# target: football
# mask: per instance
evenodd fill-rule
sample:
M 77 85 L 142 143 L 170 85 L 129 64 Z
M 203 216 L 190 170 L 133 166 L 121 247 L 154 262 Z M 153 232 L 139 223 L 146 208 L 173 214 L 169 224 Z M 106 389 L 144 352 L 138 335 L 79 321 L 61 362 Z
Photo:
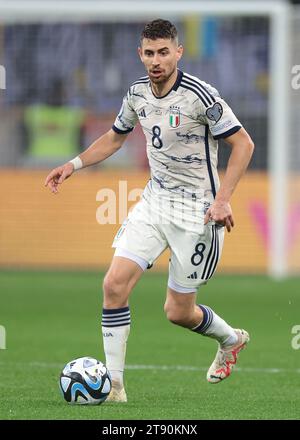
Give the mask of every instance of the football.
M 85 404 L 94 405 L 103 403 L 108 396 L 111 390 L 111 379 L 110 374 L 105 365 L 100 361 L 91 357 L 81 357 L 67 363 L 61 373 L 59 383 L 61 391 L 65 400 L 71 404 Z

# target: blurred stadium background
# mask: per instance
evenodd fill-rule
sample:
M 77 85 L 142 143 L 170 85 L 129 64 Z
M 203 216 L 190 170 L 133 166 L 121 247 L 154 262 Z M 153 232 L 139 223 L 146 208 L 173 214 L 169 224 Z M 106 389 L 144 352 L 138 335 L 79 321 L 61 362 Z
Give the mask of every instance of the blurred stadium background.
M 111 242 L 135 197 L 130 191 L 143 188 L 149 177 L 143 135 L 139 126 L 129 137 L 125 146 L 103 164 L 79 172 L 64 184 L 56 197 L 44 187 L 44 180 L 50 169 L 74 157 L 111 126 L 129 85 L 145 73 L 137 55 L 139 36 L 145 22 L 158 17 L 167 18 L 177 25 L 185 53 L 179 67 L 217 87 L 253 138 L 256 148 L 249 170 L 240 183 L 232 201 L 236 225 L 232 233 L 227 235 L 218 274 L 270 275 L 276 279 L 300 273 L 300 81 L 293 67 L 300 65 L 300 6 L 297 1 L 172 1 L 164 0 L 147 2 L 109 1 L 76 1 L 0 0 L 0 258 L 1 324 L 5 325 L 16 350 L 6 351 L 9 362 L 50 361 L 49 374 L 56 378 L 58 367 L 50 362 L 68 361 L 69 356 L 93 351 L 94 344 L 99 343 L 99 329 L 87 330 L 98 317 L 100 308 L 91 315 L 81 308 L 85 287 L 98 294 L 98 283 L 79 271 L 106 271 L 113 254 Z M 227 292 L 229 300 L 238 301 L 236 311 L 246 324 L 249 310 L 249 326 L 254 325 L 250 317 L 258 313 L 259 322 L 252 332 L 265 329 L 266 315 L 260 315 L 260 300 L 269 311 L 270 332 L 253 353 L 253 367 L 267 344 L 271 355 L 262 366 L 298 366 L 290 346 L 291 325 L 297 324 L 296 284 L 279 284 L 264 278 L 237 278 L 217 279 L 215 286 Z M 164 294 L 164 284 L 158 272 L 166 273 L 169 255 L 166 251 L 147 275 L 143 289 L 151 294 L 151 282 Z M 105 200 L 102 189 L 113 190 L 116 195 L 116 224 L 100 224 L 98 215 Z M 269 392 L 286 393 L 288 403 L 296 382 L 282 374 L 283 380 L 290 380 L 290 390 L 269 381 Z M 143 355 L 137 338 L 135 347 L 132 341 L 131 359 L 150 364 L 154 361 Z M 281 330 L 286 353 L 278 361 L 273 332 Z M 241 416 L 259 418 L 267 404 L 262 403 L 252 412 L 241 403 Z M 65 321 L 70 300 L 80 325 L 75 339 L 71 316 Z M 55 315 L 58 335 L 51 350 L 47 332 Z M 224 170 L 229 155 L 228 146 L 221 144 L 219 150 L 220 171 Z M 150 321 L 153 305 L 141 296 L 144 323 Z M 230 316 L 231 310 L 226 301 L 211 292 L 212 303 L 220 301 L 220 308 Z M 4 417 L 13 418 L 25 414 L 21 411 L 14 414 L 13 405 L 8 404 Z M 285 406 L 284 418 L 295 417 L 296 407 Z M 156 352 L 157 362 L 167 362 L 163 346 Z M 230 417 L 220 400 L 218 417 Z M 282 289 L 289 292 L 289 310 L 281 297 Z M 106 417 L 122 418 L 124 414 L 107 410 Z M 273 403 L 269 403 L 270 415 L 280 416 L 283 407 L 272 413 Z M 47 344 L 43 348 L 36 339 L 39 332 Z M 28 352 L 23 348 L 32 337 L 35 342 Z M 255 381 L 252 376 L 248 383 L 250 396 Z M 128 195 L 127 202 L 118 198 L 122 190 Z M 169 347 L 168 331 L 164 329 L 165 347 Z M 63 270 L 71 270 L 74 276 L 60 274 Z M 244 292 L 243 302 L 237 299 L 240 291 Z M 184 417 L 180 411 L 173 413 L 174 417 Z M 176 363 L 176 355 L 172 351 L 171 361 Z M 31 418 L 41 414 L 32 410 Z M 87 349 L 78 350 L 78 342 Z M 278 394 L 272 401 L 281 402 Z M 190 415 L 198 417 L 189 407 Z
M 0 265 L 8 267 L 106 267 L 112 255 L 110 244 L 118 225 L 98 225 L 95 214 L 101 203 L 95 199 L 101 188 L 118 189 L 119 180 L 128 180 L 128 192 L 133 188 L 143 188 L 148 178 L 148 171 L 143 136 L 138 126 L 119 153 L 100 166 L 80 173 L 65 185 L 59 197 L 53 198 L 43 187 L 43 180 L 49 170 L 78 154 L 111 125 L 120 107 L 122 97 L 133 80 L 145 73 L 136 52 L 138 38 L 144 23 L 152 16 L 146 3 L 133 13 L 111 6 L 107 9 L 100 5 L 104 2 L 59 2 L 59 8 L 50 7 L 56 2 L 13 2 L 0 2 L 2 12 L 0 18 L 0 63 L 6 70 L 6 90 L 1 90 L 0 145 L 1 186 L 5 189 L 0 209 L 1 242 Z M 177 3 L 159 2 L 162 16 L 167 16 L 176 23 L 186 51 L 180 67 L 215 85 L 234 110 L 255 141 L 256 149 L 248 174 L 241 183 L 233 201 L 237 225 L 235 232 L 228 236 L 220 268 L 223 272 L 272 273 L 279 276 L 300 270 L 300 210 L 298 173 L 300 161 L 298 125 L 299 113 L 299 92 L 291 89 L 291 66 L 298 63 L 300 25 L 298 8 L 286 9 L 285 2 L 277 2 L 278 10 L 268 2 L 237 2 L 234 10 L 231 2 L 191 2 L 197 12 L 184 8 L 178 13 Z M 288 166 L 290 179 L 296 173 L 293 190 L 283 196 L 283 176 Z M 228 155 L 228 147 L 221 145 L 219 157 L 220 169 L 224 169 Z M 167 268 L 168 258 L 165 254 L 155 266 L 159 269 Z M 284 38 L 288 46 L 282 50 L 282 42 L 278 38 Z M 286 65 L 287 53 L 290 58 L 290 68 Z
M 99 225 L 96 220 L 96 212 L 102 202 L 96 199 L 98 191 L 106 187 L 115 190 L 118 198 L 119 181 L 128 181 L 128 189 L 143 188 L 149 176 L 143 136 L 139 127 L 130 135 L 124 148 L 101 166 L 79 173 L 66 184 L 58 197 L 54 197 L 43 188 L 43 180 L 50 169 L 75 156 L 111 126 L 128 86 L 145 72 L 136 52 L 139 35 L 145 21 L 151 17 L 146 7 L 137 14 L 118 12 L 112 4 L 105 14 L 100 2 L 77 2 L 77 10 L 72 1 L 59 2 L 59 7 L 51 9 L 51 2 L 0 2 L 0 63 L 6 69 L 6 89 L 0 91 L 0 175 L 2 194 L 0 225 L 1 234 L 0 267 L 60 267 L 92 268 L 107 267 L 112 255 L 111 240 L 119 225 Z M 224 2 L 191 2 L 185 14 L 176 12 L 176 5 L 160 14 L 175 21 L 186 52 L 179 67 L 215 85 L 234 110 L 255 141 L 256 149 L 248 174 L 242 181 L 233 199 L 233 205 L 237 226 L 233 234 L 228 235 L 220 269 L 225 272 L 279 273 L 283 266 L 283 273 L 300 271 L 299 190 L 299 91 L 291 88 L 291 67 L 299 62 L 300 19 L 298 7 L 286 11 L 284 2 L 278 15 L 274 6 L 268 10 L 268 2 L 238 2 L 235 11 Z M 295 177 L 292 190 L 286 193 L 286 200 L 282 200 L 282 176 L 285 166 L 290 168 L 288 178 Z M 280 34 L 286 38 L 285 59 L 273 60 L 275 52 L 282 52 L 276 39 L 278 22 Z M 221 144 L 219 161 L 221 171 L 225 167 L 229 148 Z M 286 211 L 284 233 L 271 226 L 282 217 L 282 211 Z M 168 256 L 164 254 L 155 267 L 164 270 L 167 266 Z M 274 244 L 283 241 L 286 247 L 274 250 Z M 277 137 L 290 135 L 290 140 L 283 143 Z M 287 15 L 287 34 L 281 32 Z M 286 103 L 279 100 L 287 95 L 291 99 Z M 276 200 L 276 216 L 271 205 Z M 288 127 L 283 123 L 289 113 Z M 218 3 L 216 14 L 212 3 Z M 291 63 L 286 67 L 287 53 Z M 287 157 L 291 158 L 290 163 L 283 164 Z M 274 251 L 278 259 L 274 264 Z M 281 189 L 279 195 L 276 181 Z M 273 164 L 275 154 L 277 162 Z

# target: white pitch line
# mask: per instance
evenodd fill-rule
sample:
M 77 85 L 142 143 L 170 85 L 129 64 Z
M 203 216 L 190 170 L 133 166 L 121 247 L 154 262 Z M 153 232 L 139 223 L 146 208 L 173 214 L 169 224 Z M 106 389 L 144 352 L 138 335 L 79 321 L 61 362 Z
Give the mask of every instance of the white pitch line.
M 199 367 L 179 365 L 126 365 L 125 368 L 127 370 L 146 370 L 169 371 L 173 370 L 180 371 L 207 371 L 208 367 Z M 236 367 L 235 370 L 239 372 L 271 374 L 284 373 L 293 373 L 300 374 L 300 369 L 271 368 L 261 368 L 241 367 Z M 0 361 L 0 366 L 4 365 L 9 366 L 22 366 L 36 368 L 53 368 L 62 369 L 64 366 L 64 364 L 58 363 L 34 362 L 23 363 L 15 362 L 17 363 Z

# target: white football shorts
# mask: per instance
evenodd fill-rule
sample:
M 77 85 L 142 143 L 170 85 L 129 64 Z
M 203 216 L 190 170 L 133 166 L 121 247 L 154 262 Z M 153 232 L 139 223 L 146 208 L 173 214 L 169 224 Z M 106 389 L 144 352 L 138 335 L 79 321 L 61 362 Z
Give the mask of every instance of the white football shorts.
M 203 202 L 193 201 L 183 203 L 179 200 L 159 198 L 149 192 L 146 187 L 142 199 L 138 202 L 125 220 L 114 238 L 112 247 L 116 248 L 116 255 L 122 255 L 134 260 L 144 269 L 151 266 L 164 250 L 170 248 L 169 279 L 168 286 L 183 293 L 195 292 L 201 284 L 205 284 L 214 274 L 222 252 L 224 237 L 224 227 L 213 222 L 204 225 L 204 215 Z M 147 262 L 144 267 L 141 261 Z

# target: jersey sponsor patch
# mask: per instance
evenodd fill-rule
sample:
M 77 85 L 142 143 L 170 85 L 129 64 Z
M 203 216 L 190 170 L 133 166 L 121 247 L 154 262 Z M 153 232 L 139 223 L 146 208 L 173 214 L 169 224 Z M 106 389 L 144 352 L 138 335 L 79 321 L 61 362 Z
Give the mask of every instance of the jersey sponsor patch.
M 170 127 L 175 128 L 177 128 L 180 124 L 180 107 L 176 106 L 170 106 L 169 109 L 169 121 Z
M 218 102 L 217 101 L 214 105 L 206 110 L 206 114 L 209 119 L 217 123 L 221 118 L 223 113 L 223 109 L 222 105 Z

